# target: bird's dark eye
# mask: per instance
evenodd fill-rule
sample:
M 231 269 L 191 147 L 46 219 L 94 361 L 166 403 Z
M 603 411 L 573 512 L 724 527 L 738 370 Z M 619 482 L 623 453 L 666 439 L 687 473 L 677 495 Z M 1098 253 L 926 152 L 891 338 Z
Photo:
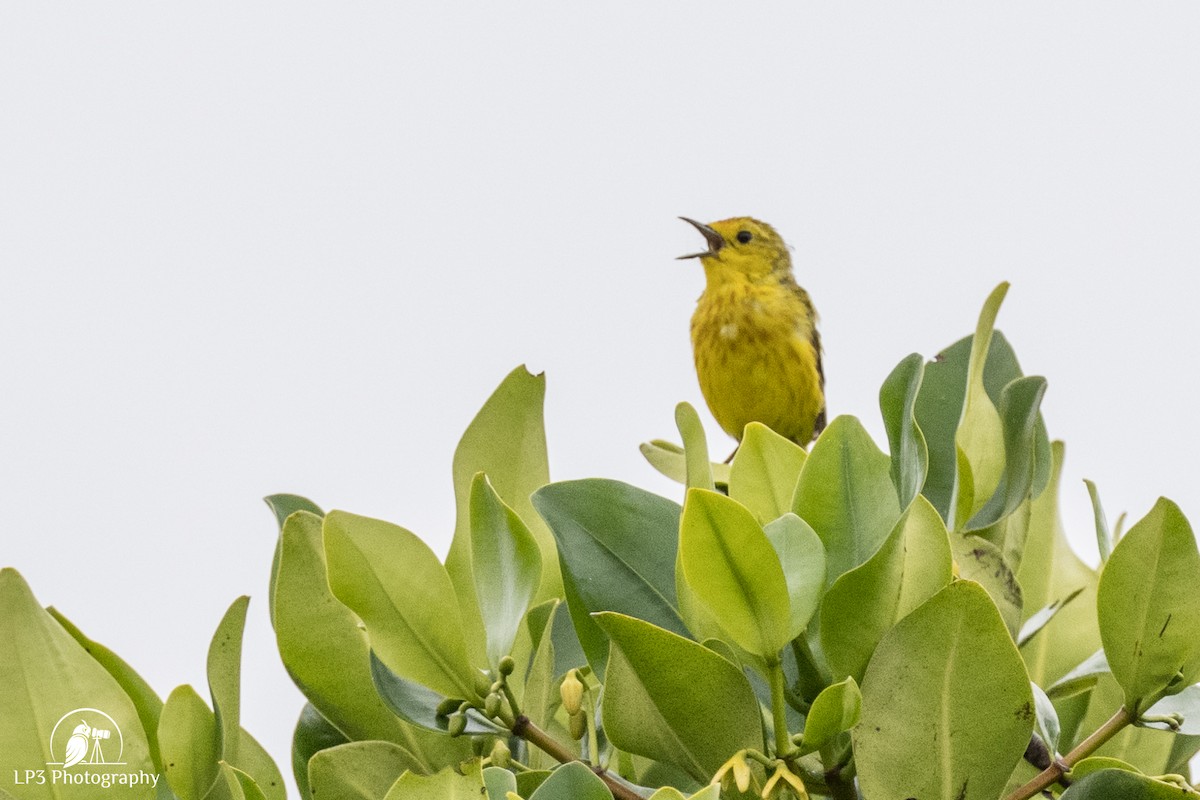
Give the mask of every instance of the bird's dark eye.
M 750 242 L 752 238 L 752 234 L 748 231 L 742 230 L 735 236 L 739 243 L 745 244 Z

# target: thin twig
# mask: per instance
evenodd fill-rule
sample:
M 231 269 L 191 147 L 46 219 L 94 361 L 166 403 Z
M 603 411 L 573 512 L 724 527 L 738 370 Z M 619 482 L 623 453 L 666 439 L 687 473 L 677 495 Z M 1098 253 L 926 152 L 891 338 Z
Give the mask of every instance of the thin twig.
M 580 760 L 566 747 L 537 726 L 527 716 L 521 715 L 516 720 L 512 728 L 512 733 L 538 747 L 562 764 Z M 604 768 L 593 764 L 587 764 L 592 770 L 606 785 L 616 800 L 644 800 L 641 796 L 618 780 Z
M 1075 764 L 1092 753 L 1112 738 L 1123 729 L 1134 721 L 1134 717 L 1123 705 L 1109 720 L 1060 760 L 1055 760 L 1052 764 L 1033 779 L 1008 795 L 1004 800 L 1028 800 L 1059 781 Z

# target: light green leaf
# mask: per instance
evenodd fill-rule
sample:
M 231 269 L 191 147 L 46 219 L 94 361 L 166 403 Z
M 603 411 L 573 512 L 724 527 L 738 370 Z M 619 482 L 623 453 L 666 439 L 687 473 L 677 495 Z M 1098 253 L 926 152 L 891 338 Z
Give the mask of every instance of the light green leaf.
M 706 437 L 699 416 L 694 407 L 684 401 L 677 405 L 675 413 L 676 424 L 684 443 L 687 486 L 691 488 L 715 489 L 713 474 L 710 464 Z
M 448 575 L 429 547 L 411 532 L 392 524 L 335 510 L 326 515 L 323 528 L 330 587 L 334 595 L 360 618 L 367 628 L 372 648 L 392 672 L 450 697 L 476 698 L 475 671 L 468 660 L 463 626 Z
M 661 474 L 673 481 L 682 485 L 687 486 L 687 470 L 685 449 L 680 445 L 660 439 L 656 439 L 640 444 L 639 449 L 650 465 Z M 717 488 L 728 487 L 731 469 L 730 464 L 718 463 L 709 463 Z
M 239 764 L 238 747 L 240 740 L 240 668 L 243 634 L 249 601 L 249 596 L 242 596 L 235 600 L 220 622 L 210 644 L 207 659 L 207 676 L 216 719 L 222 759 L 233 765 Z
M 169 695 L 161 714 L 158 732 L 159 744 L 165 766 L 165 777 L 172 791 L 182 800 L 202 800 L 220 775 L 218 762 L 221 758 L 220 745 L 220 733 L 213 715 L 202 699 L 190 685 L 180 685 Z
M 493 668 L 501 658 L 509 654 L 518 629 L 539 584 L 541 569 L 539 548 L 536 541 L 522 520 L 500 498 L 485 475 L 479 472 L 472 483 L 470 501 L 470 520 L 474 584 L 486 632 L 488 661 Z
M 800 472 L 806 459 L 805 450 L 761 423 L 753 422 L 746 426 L 744 436 L 731 465 L 729 480 L 729 496 L 749 509 L 760 524 L 765 525 L 791 510 L 791 503 Z
M 589 663 L 598 675 L 604 675 L 608 644 L 607 637 L 589 615 L 598 611 L 615 611 L 634 616 L 685 636 L 688 631 L 678 613 L 675 580 L 675 562 L 679 531 L 680 507 L 674 502 L 621 482 L 595 479 L 554 483 L 536 491 L 532 502 L 553 531 L 558 543 L 565 589 L 571 617 Z
M 346 737 L 326 719 L 320 713 L 311 703 L 305 703 L 293 733 L 291 753 L 292 770 L 302 799 L 311 796 L 308 780 L 308 763 L 317 752 L 341 744 L 348 743 Z
M 354 613 L 333 596 L 328 581 L 320 517 L 301 511 L 288 516 L 281 533 L 275 628 L 277 647 L 289 675 L 323 718 L 350 740 L 385 740 L 401 746 L 416 757 L 423 772 L 433 771 L 439 763 L 456 763 L 470 756 L 469 741 L 423 732 L 397 718 L 382 702 L 372 680 L 367 636 Z
M 1103 649 L 1097 651 L 1052 684 L 1047 689 L 1047 695 L 1056 700 L 1068 698 L 1089 690 L 1094 686 L 1101 675 L 1110 673 L 1107 661 Z
M 85 720 L 104 729 L 119 727 L 122 733 L 124 769 L 156 773 L 137 708 L 115 677 L 91 655 L 39 604 L 21 575 L 12 568 L 0 569 L 0 675 L 0 758 L 7 769 L 0 776 L 5 785 L 12 779 L 12 769 L 45 769 L 48 761 L 62 760 L 67 738 L 78 721 L 65 720 L 53 739 L 51 735 L 66 712 L 83 711 Z M 67 795 L 48 781 L 44 786 L 23 786 L 19 788 L 21 800 L 50 800 Z M 120 788 L 113 789 L 114 800 L 150 800 L 156 796 L 152 787 Z M 109 720 L 80 706 L 101 710 Z
M 1131 725 L 1120 731 L 1092 754 L 1120 759 L 1134 765 L 1147 774 L 1160 774 L 1165 772 L 1171 757 L 1174 740 L 1180 738 L 1165 732 Z M 1059 745 L 1063 751 L 1069 750 L 1108 721 L 1123 704 L 1123 691 L 1111 674 L 1105 674 L 1100 676 L 1087 698 L 1087 709 L 1074 729 L 1071 743 L 1064 741 Z
M 1058 494 L 1064 455 L 1063 443 L 1057 441 L 1053 447 L 1052 479 L 1046 488 L 1032 503 L 1029 531 L 1017 576 L 1021 590 L 1024 613 L 1026 617 L 1078 588 L 1084 591 L 1048 623 L 1042 633 L 1021 649 L 1031 678 L 1043 687 L 1049 686 L 1097 650 L 1101 645 L 1096 616 L 1096 573 L 1077 556 L 1067 541 L 1060 518 Z
M 827 592 L 821 607 L 820 642 L 835 678 L 853 677 L 859 682 L 879 641 L 893 626 L 949 583 L 952 576 L 951 554 L 945 523 L 928 500 L 918 495 L 878 551 L 865 563 L 841 576 Z
M 854 679 L 849 677 L 844 680 L 826 687 L 814 700 L 806 718 L 801 747 L 802 753 L 815 752 L 833 740 L 837 735 L 854 727 L 859 721 L 862 703 L 862 697 L 858 686 Z
M 920 491 L 928 474 L 929 456 L 925 437 L 915 417 L 916 402 L 921 388 L 925 367 L 923 357 L 915 353 L 908 356 L 897 365 L 881 387 L 879 401 L 891 452 L 891 476 L 896 488 L 901 506 L 907 507 Z
M 1088 491 L 1092 506 L 1097 541 L 1101 564 L 1105 563 L 1111 553 L 1114 543 L 1112 532 L 1109 528 L 1106 516 L 1103 509 L 1096 484 L 1092 480 L 1084 479 Z
M 1147 777 L 1119 769 L 1104 769 L 1085 778 L 1072 786 L 1061 796 L 1063 800 L 1113 800 L 1118 797 L 1122 800 L 1186 800 L 1190 797 L 1195 798 L 1200 795 L 1193 791 L 1186 791 L 1177 783 L 1171 783 Z
M 221 760 L 219 767 L 227 794 L 216 789 L 210 793 L 209 797 L 215 800 L 215 796 L 227 796 L 235 800 L 267 800 L 266 795 L 253 777 L 244 771 L 236 768 L 227 762 Z
M 483 782 L 487 791 L 487 800 L 505 800 L 508 792 L 517 793 L 517 784 L 515 775 L 507 769 L 496 767 L 485 767 L 482 771 Z
M 764 526 L 764 533 L 778 556 L 788 590 L 790 613 L 789 641 L 802 634 L 820 603 L 825 584 L 825 561 L 824 548 L 819 538 L 809 525 L 794 514 L 789 512 Z
M 509 373 L 481 408 L 463 434 L 453 457 L 453 477 L 457 511 L 454 536 L 445 563 L 459 604 L 463 630 L 473 663 L 483 663 L 485 638 L 483 623 L 475 593 L 471 559 L 469 498 L 471 483 L 477 473 L 484 472 L 501 498 L 528 526 L 540 549 L 542 570 L 535 602 L 561 596 L 562 588 L 552 536 L 534 513 L 528 499 L 532 492 L 550 481 L 543 414 L 545 379 L 543 374 L 533 375 L 522 365 Z
M 714 492 L 693 488 L 688 490 L 682 518 L 679 542 L 679 559 L 684 578 L 696 599 L 708 609 L 721 627 L 738 646 L 765 660 L 773 660 L 792 638 L 788 586 L 779 560 L 772 545 L 751 513 L 737 502 Z
M 424 776 L 406 772 L 399 777 L 384 796 L 384 800 L 480 800 L 485 791 L 480 764 L 477 759 L 459 768 L 448 767 L 433 775 Z
M 951 584 L 897 624 L 879 644 L 863 679 L 862 719 L 854 731 L 854 746 L 862 792 L 873 800 L 996 800 L 1029 742 L 1035 712 L 1028 678 L 1016 649 L 996 609 L 981 586 L 962 579 Z
M 1083 592 L 1083 587 L 1077 587 L 1076 589 L 1039 610 L 1029 617 L 1022 625 L 1016 639 L 1018 647 L 1023 647 L 1038 633 L 1065 607 Z
M 308 778 L 313 797 L 319 798 L 335 798 L 339 800 L 375 800 L 384 796 L 403 772 L 418 768 L 412 761 L 411 755 L 393 743 L 378 741 L 365 741 L 345 744 L 322 750 L 315 755 L 308 764 Z
M 1037 684 L 1031 684 L 1031 688 L 1034 699 L 1036 718 L 1035 716 L 1035 731 L 1047 746 L 1051 753 L 1056 753 L 1058 749 L 1060 733 L 1060 726 L 1057 712 L 1047 694 Z
M 1004 281 L 990 294 L 981 311 L 973 339 L 967 375 L 966 393 L 962 413 L 955 436 L 955 444 L 959 469 L 955 495 L 955 530 L 959 529 L 985 505 L 1000 484 L 1005 464 L 1003 427 L 1001 418 L 984 385 L 984 370 L 996 317 L 1009 285 Z
M 551 613 L 544 623 L 525 683 L 522 704 L 523 711 L 535 725 L 552 735 L 562 726 L 555 725 L 555 711 L 561 704 L 558 679 L 560 675 L 555 668 L 556 656 L 553 629 L 558 621 L 557 614 Z M 551 768 L 557 763 L 551 756 L 536 748 L 530 748 L 527 766 L 534 769 Z
M 1101 575 L 1098 594 L 1100 632 L 1112 674 L 1124 689 L 1126 707 L 1137 715 L 1165 695 L 1180 691 L 1200 678 L 1200 555 L 1189 523 L 1175 504 L 1164 498 L 1159 500 L 1149 514 L 1130 529 L 1113 551 Z
M 529 800 L 612 800 L 612 795 L 601 779 L 594 774 L 588 767 L 579 762 L 571 762 L 556 769 L 545 782 L 538 787 Z
M 823 542 L 826 554 L 826 582 L 830 584 L 845 572 L 865 562 L 875 552 L 892 529 L 901 514 L 895 487 L 890 476 L 891 459 L 877 447 L 859 421 L 853 416 L 836 417 L 814 444 L 802 469 L 793 503 L 794 512 L 811 525 Z
M 296 511 L 302 510 L 320 517 L 325 514 L 318 506 L 302 496 L 289 494 L 276 494 L 265 497 L 264 501 L 274 514 L 281 534 L 286 518 Z M 268 608 L 271 621 L 274 626 L 276 614 L 274 604 L 277 577 L 278 573 L 282 547 L 282 537 L 277 540 L 273 556 L 268 591 Z
M 1021 589 L 1014 573 L 995 544 L 978 536 L 950 533 L 950 544 L 959 572 L 959 577 L 977 582 L 985 589 L 999 610 L 1011 636 L 1015 639 L 1020 626 L 1023 604 Z
M 611 742 L 620 749 L 678 766 L 699 783 L 706 783 L 729 757 L 743 748 L 763 749 L 761 710 L 747 679 L 740 668 L 703 646 L 639 620 L 619 614 L 599 613 L 596 621 L 607 631 L 612 644 L 602 709 L 605 730 Z

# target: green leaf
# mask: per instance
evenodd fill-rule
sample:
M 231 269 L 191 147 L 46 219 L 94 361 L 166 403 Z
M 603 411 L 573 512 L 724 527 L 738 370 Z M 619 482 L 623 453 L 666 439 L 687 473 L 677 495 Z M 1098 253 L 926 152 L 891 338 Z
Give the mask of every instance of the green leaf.
M 218 763 L 221 757 L 220 734 L 215 718 L 202 699 L 190 685 L 180 685 L 169 695 L 161 714 L 158 732 L 159 744 L 165 767 L 165 777 L 172 791 L 182 800 L 202 800 L 220 775 Z
M 422 729 L 444 735 L 448 734 L 448 718 L 437 716 L 436 711 L 447 696 L 396 675 L 372 651 L 370 655 L 370 667 L 375 689 L 387 706 L 406 722 Z M 500 728 L 474 710 L 468 710 L 464 732 L 470 734 L 500 732 Z
M 1031 688 L 1034 699 L 1035 711 L 1035 731 L 1047 746 L 1051 753 L 1058 752 L 1060 732 L 1060 725 L 1056 709 L 1047 695 L 1037 684 L 1031 684 Z
M 1040 421 L 1040 405 L 1047 387 L 1046 379 L 1039 377 L 1023 377 L 1015 380 L 1003 388 L 998 410 L 1002 424 L 1004 465 L 999 484 L 990 498 L 966 524 L 964 530 L 979 531 L 992 526 L 1018 509 L 1032 495 L 1037 464 L 1038 428 Z
M 1019 582 L 997 546 L 991 542 L 978 536 L 952 533 L 950 537 L 950 546 L 959 570 L 959 577 L 977 582 L 985 589 L 999 610 L 1011 636 L 1015 639 L 1019 629 L 1023 606 L 1023 599 Z
M 308 499 L 298 495 L 286 494 L 276 494 L 265 497 L 264 501 L 274 514 L 281 535 L 287 517 L 296 511 L 301 510 L 314 514 L 319 517 L 324 515 L 323 511 Z M 276 584 L 282 548 L 282 536 L 277 540 L 272 562 L 268 592 L 268 608 L 271 621 L 274 626 L 276 614 L 274 604 L 276 589 Z
M 914 353 L 903 359 L 886 379 L 880 391 L 879 402 L 890 446 L 891 456 L 890 473 L 898 494 L 900 505 L 907 507 L 921 490 L 929 470 L 929 455 L 925 437 L 915 417 L 916 404 L 925 371 L 924 360 L 919 354 Z
M 612 640 L 602 711 L 605 731 L 612 743 L 622 750 L 676 765 L 700 783 L 706 783 L 729 757 L 743 748 L 763 749 L 762 722 L 759 705 L 748 680 L 739 667 L 699 644 L 631 617 L 612 613 L 600 613 L 596 619 Z
M 693 488 L 688 490 L 681 523 L 679 542 L 679 559 L 685 580 L 698 601 L 707 607 L 720 626 L 739 647 L 767 661 L 776 659 L 780 651 L 794 637 L 791 632 L 788 585 L 774 548 L 751 513 L 737 502 L 715 492 Z
M 470 506 L 471 536 L 474 584 L 486 632 L 489 664 L 493 667 L 510 651 L 518 629 L 539 583 L 541 568 L 538 545 L 527 527 L 511 508 L 504 504 L 482 472 L 475 476 L 471 489 Z
M 1176 505 L 1164 498 L 1159 500 L 1149 514 L 1130 529 L 1113 551 L 1101 575 L 1098 594 L 1100 632 L 1112 674 L 1124 690 L 1126 707 L 1137 714 L 1167 694 L 1172 694 L 1195 682 L 1200 675 L 1200 556 L 1190 525 Z
M 1094 755 L 1120 759 L 1134 765 L 1146 774 L 1159 774 L 1164 773 L 1170 760 L 1174 742 L 1178 737 L 1165 732 L 1131 725 L 1120 731 L 1092 754 Z M 1080 741 L 1107 722 L 1123 704 L 1123 691 L 1111 674 L 1100 675 L 1088 698 L 1088 705 L 1075 728 L 1071 743 L 1062 742 L 1061 746 L 1064 751 L 1077 745 Z
M 688 631 L 678 613 L 675 583 L 675 562 L 679 530 L 680 507 L 672 501 L 617 481 L 588 479 L 551 484 L 535 492 L 533 502 L 556 536 L 569 609 L 579 639 L 589 663 L 598 675 L 604 675 L 609 640 L 588 614 L 598 611 L 615 611 L 639 618 L 686 636 Z
M 445 695 L 467 699 L 476 698 L 476 673 L 468 659 L 464 631 L 449 576 L 431 550 L 413 533 L 392 524 L 335 510 L 324 518 L 324 537 L 330 587 L 334 595 L 360 618 L 367 627 L 372 649 L 393 672 Z
M 275 633 L 278 650 L 289 675 L 320 714 L 349 740 L 384 740 L 398 744 L 417 758 L 423 772 L 433 771 L 439 764 L 458 762 L 470 756 L 469 742 L 419 730 L 397 718 L 382 701 L 373 683 L 367 637 L 354 613 L 336 599 L 329 588 L 322 533 L 322 518 L 302 511 L 288 517 L 281 533 L 280 566 L 276 588 L 277 595 Z
M 1090 775 L 1072 786 L 1061 796 L 1063 800 L 1128 800 L 1183 800 L 1189 797 L 1200 797 L 1197 793 L 1184 790 L 1178 783 L 1170 783 L 1139 775 L 1121 769 L 1105 769 Z
M 347 742 L 346 737 L 326 719 L 319 712 L 311 703 L 305 703 L 298 720 L 293 735 L 291 753 L 293 774 L 298 786 L 300 797 L 306 798 L 311 795 L 308 779 L 308 763 L 317 752 Z
M 393 743 L 378 741 L 365 741 L 345 744 L 322 750 L 313 757 L 308 766 L 308 778 L 312 794 L 316 798 L 335 798 L 339 800 L 375 800 L 384 796 L 404 771 L 418 768 L 412 761 L 411 755 Z
M 601 779 L 594 774 L 588 767 L 579 762 L 572 762 L 557 768 L 543 784 L 531 795 L 530 800 L 612 800 L 612 795 Z
M 661 474 L 671 480 L 682 485 L 687 486 L 687 469 L 685 449 L 680 445 L 660 439 L 656 439 L 639 445 L 639 450 L 651 466 Z M 717 488 L 727 487 L 730 481 L 731 465 L 722 463 L 709 463 Z
M 239 763 L 238 746 L 241 737 L 240 714 L 240 668 L 243 634 L 249 601 L 249 596 L 243 596 L 234 601 L 219 624 L 210 644 L 207 660 L 207 674 L 216 720 L 222 758 L 233 766 Z
M 517 793 L 517 783 L 515 775 L 506 769 L 495 767 L 486 767 L 481 771 L 484 784 L 487 791 L 487 800 L 505 800 L 508 792 Z
M 790 512 L 765 525 L 764 532 L 775 551 L 783 570 L 789 598 L 790 615 L 789 640 L 798 637 L 804 632 L 822 597 L 825 584 L 825 559 L 824 548 L 819 538 L 808 524 Z
M 12 568 L 0 569 L 0 673 L 0 707 L 4 724 L 0 724 L 0 754 L 6 768 L 44 769 L 48 761 L 61 760 L 67 739 L 76 722 L 59 730 L 57 738 L 51 736 L 65 712 L 83 711 L 91 723 L 107 730 L 118 726 L 122 733 L 124 770 L 156 772 L 138 710 L 116 678 L 96 660 L 39 604 L 21 575 Z M 23 786 L 19 789 L 21 800 L 38 800 L 69 796 L 48 782 L 44 787 Z M 150 799 L 156 797 L 152 786 L 114 789 L 112 796 L 121 800 Z M 6 785 L 14 773 L 6 769 L 0 775 Z M 85 706 L 104 712 L 108 719 L 80 707 Z
M 1077 587 L 1076 589 L 1039 610 L 1029 617 L 1021 627 L 1016 639 L 1018 647 L 1023 647 L 1038 633 L 1065 607 L 1083 592 L 1083 587 Z
M 234 800 L 267 800 L 267 796 L 252 776 L 222 760 L 218 765 L 222 779 L 218 784 L 223 782 L 227 788 L 228 796 Z M 215 788 L 208 797 L 213 798 L 216 794 L 225 795 Z
M 126 662 L 115 653 L 103 645 L 89 638 L 59 611 L 52 606 L 45 609 L 87 652 L 99 664 L 105 668 L 125 692 L 135 706 L 149 750 L 150 757 L 157 771 L 161 772 L 161 761 L 156 734 L 163 703 L 151 686 Z
M 543 624 L 526 680 L 522 701 L 522 709 L 532 722 L 544 731 L 551 733 L 556 730 L 555 712 L 561 704 L 558 679 L 561 674 L 556 668 L 556 651 L 553 628 L 561 623 L 556 613 L 551 613 Z M 531 748 L 527 765 L 535 769 L 552 767 L 556 763 L 552 757 L 537 748 Z
M 948 535 L 942 518 L 925 497 L 917 496 L 876 553 L 865 563 L 841 576 L 826 593 L 821 609 L 820 637 L 826 658 L 835 677 L 842 678 L 849 676 L 861 681 L 876 646 L 889 629 L 949 583 L 953 574 Z
M 684 401 L 677 405 L 675 413 L 676 424 L 684 443 L 687 486 L 691 488 L 715 489 L 713 474 L 710 464 L 706 437 L 699 416 L 694 407 Z
M 729 480 L 729 496 L 749 509 L 760 524 L 765 525 L 791 510 L 791 503 L 799 475 L 807 456 L 805 450 L 761 423 L 753 422 L 746 426 L 744 436 L 731 465 Z
M 1021 650 L 1031 677 L 1040 686 L 1048 687 L 1101 647 L 1096 617 L 1096 573 L 1075 554 L 1066 538 L 1059 513 L 1058 496 L 1064 453 L 1062 442 L 1055 442 L 1053 449 L 1053 467 L 1049 486 L 1032 502 L 1029 531 L 1017 576 L 1021 590 L 1024 614 L 1028 616 L 1078 588 L 1084 591 L 1048 623 L 1043 632 L 1025 645 Z
M 813 445 L 800 476 L 793 504 L 794 512 L 811 525 L 823 542 L 826 554 L 826 580 L 829 585 L 844 573 L 865 562 L 878 549 L 901 515 L 895 487 L 890 476 L 891 459 L 877 447 L 859 421 L 855 417 L 842 416 L 835 418 Z
M 408 772 L 401 775 L 384 796 L 384 800 L 480 800 L 485 791 L 480 764 L 476 759 L 460 772 L 453 767 L 449 767 L 433 775 L 423 776 Z
M 1094 686 L 1101 675 L 1110 674 L 1108 664 L 1103 649 L 1097 651 L 1052 684 L 1047 689 L 1047 695 L 1056 700 L 1068 698 L 1089 690 Z
M 1106 516 L 1101 503 L 1097 486 L 1093 481 L 1085 479 L 1084 482 L 1088 491 L 1092 506 L 1097 541 L 1101 564 L 1105 563 L 1111 553 L 1114 543 L 1112 532 L 1109 528 Z
M 874 800 L 907 800 L 911 798 L 954 800 L 996 800 L 1028 744 L 1035 712 L 1029 682 L 1018 653 L 994 605 L 980 585 L 962 580 L 952 583 L 896 625 L 881 641 L 863 679 L 862 718 L 853 735 L 862 793 Z
M 806 718 L 802 739 L 801 752 L 806 753 L 815 752 L 833 740 L 837 735 L 854 727 L 860 718 L 862 699 L 858 684 L 849 677 L 844 680 L 826 687 L 815 699 Z
M 543 414 L 545 379 L 543 374 L 533 375 L 520 365 L 507 376 L 483 405 L 463 434 L 453 457 L 453 474 L 457 513 L 455 531 L 446 560 L 446 569 L 453 584 L 459 606 L 465 640 L 472 649 L 471 660 L 482 662 L 484 654 L 484 628 L 474 588 L 470 534 L 470 487 L 476 473 L 484 472 L 501 498 L 528 526 L 540 549 L 542 572 L 535 602 L 561 596 L 562 588 L 552 536 L 534 513 L 528 499 L 532 492 L 550 481 Z
M 966 390 L 962 413 L 955 436 L 956 458 L 958 465 L 958 479 L 954 492 L 955 530 L 959 529 L 984 506 L 1000 484 L 1005 464 L 1003 426 L 1001 418 L 984 384 L 984 369 L 996 317 L 1009 287 L 1008 282 L 1002 282 L 990 294 L 981 311 L 973 339 L 967 374 Z

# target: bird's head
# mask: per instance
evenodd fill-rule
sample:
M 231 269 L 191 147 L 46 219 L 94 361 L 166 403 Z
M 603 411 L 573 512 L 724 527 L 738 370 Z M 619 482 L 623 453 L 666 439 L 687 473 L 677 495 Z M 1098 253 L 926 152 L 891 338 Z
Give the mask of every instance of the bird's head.
M 790 273 L 791 265 L 789 250 L 778 233 L 768 224 L 749 217 L 737 217 L 706 224 L 684 217 L 680 218 L 695 227 L 706 239 L 707 250 L 679 257 L 681 259 L 699 258 L 708 273 L 731 277 L 739 275 L 752 281 Z
M 71 735 L 82 735 L 86 736 L 90 734 L 91 728 L 85 721 L 81 721 L 81 724 L 76 726 Z

